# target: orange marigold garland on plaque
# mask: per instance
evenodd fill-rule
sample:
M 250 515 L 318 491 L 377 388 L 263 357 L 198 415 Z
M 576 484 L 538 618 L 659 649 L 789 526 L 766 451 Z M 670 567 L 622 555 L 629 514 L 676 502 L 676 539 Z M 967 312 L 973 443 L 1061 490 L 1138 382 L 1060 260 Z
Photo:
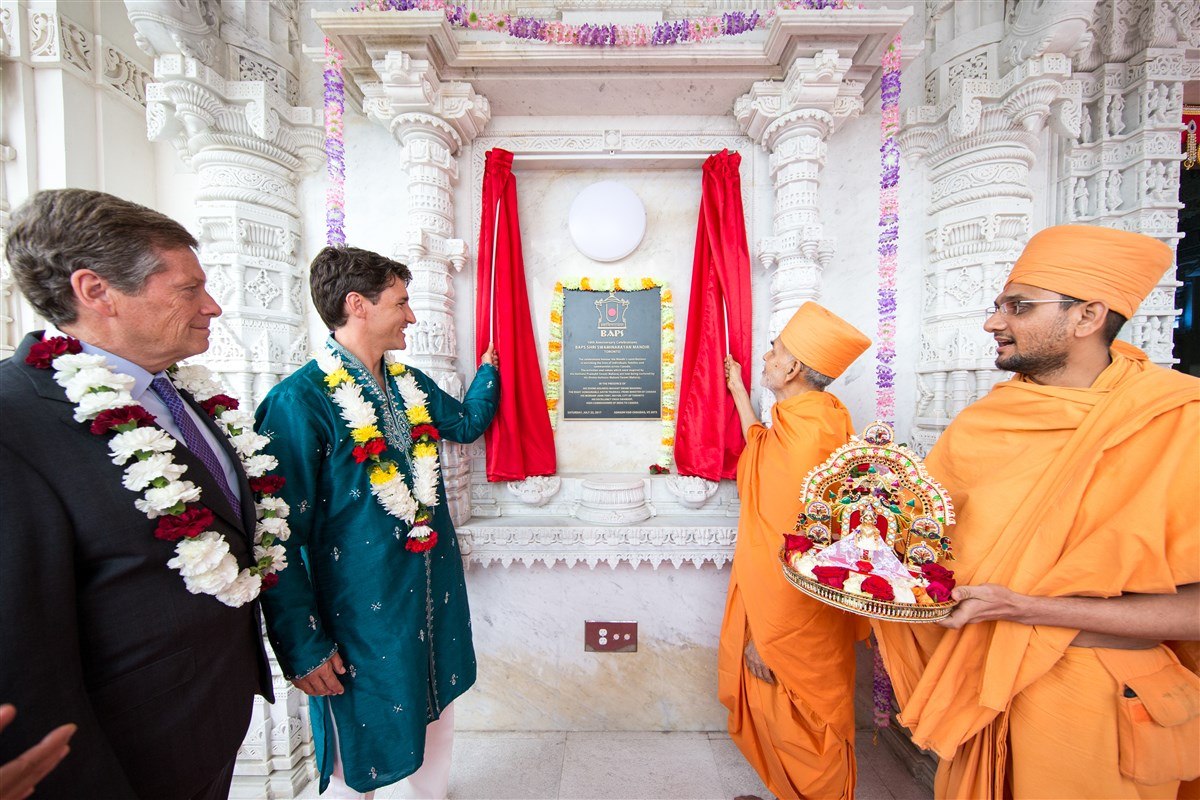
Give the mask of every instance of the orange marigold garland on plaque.
M 562 317 L 564 305 L 564 289 L 601 292 L 620 291 L 641 291 L 659 288 L 661 311 L 661 430 L 658 461 L 649 468 L 653 474 L 669 473 L 673 458 L 677 403 L 677 393 L 675 375 L 675 321 L 672 292 L 666 283 L 650 277 L 634 278 L 592 278 L 584 277 L 555 283 L 550 315 L 550 336 L 548 346 L 546 392 L 548 408 L 552 427 L 556 429 L 558 425 L 563 363 L 562 346 L 563 338 Z

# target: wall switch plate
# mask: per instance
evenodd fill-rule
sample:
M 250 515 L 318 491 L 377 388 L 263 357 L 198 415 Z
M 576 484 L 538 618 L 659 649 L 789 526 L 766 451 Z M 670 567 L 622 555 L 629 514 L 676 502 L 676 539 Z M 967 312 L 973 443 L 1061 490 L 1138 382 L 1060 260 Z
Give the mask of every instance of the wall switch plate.
M 585 622 L 584 643 L 586 652 L 637 652 L 637 621 L 593 621 L 589 620 Z

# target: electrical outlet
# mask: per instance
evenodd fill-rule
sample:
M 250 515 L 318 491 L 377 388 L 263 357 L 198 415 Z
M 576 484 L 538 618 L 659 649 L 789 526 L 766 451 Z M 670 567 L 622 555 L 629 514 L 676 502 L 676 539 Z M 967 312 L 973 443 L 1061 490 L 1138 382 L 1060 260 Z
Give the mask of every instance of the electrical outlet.
M 585 621 L 584 643 L 586 652 L 637 652 L 637 621 L 592 621 Z

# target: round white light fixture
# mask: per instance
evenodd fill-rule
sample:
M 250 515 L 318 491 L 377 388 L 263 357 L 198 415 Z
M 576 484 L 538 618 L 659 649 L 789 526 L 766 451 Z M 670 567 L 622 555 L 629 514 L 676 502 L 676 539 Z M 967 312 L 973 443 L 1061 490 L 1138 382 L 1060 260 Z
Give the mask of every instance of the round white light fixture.
M 634 251 L 644 236 L 646 225 L 646 215 L 644 205 L 636 193 L 624 184 L 614 181 L 602 181 L 590 185 L 580 192 L 571 205 L 568 218 L 569 231 L 576 248 L 586 256 L 596 261 L 609 262 L 620 260 Z

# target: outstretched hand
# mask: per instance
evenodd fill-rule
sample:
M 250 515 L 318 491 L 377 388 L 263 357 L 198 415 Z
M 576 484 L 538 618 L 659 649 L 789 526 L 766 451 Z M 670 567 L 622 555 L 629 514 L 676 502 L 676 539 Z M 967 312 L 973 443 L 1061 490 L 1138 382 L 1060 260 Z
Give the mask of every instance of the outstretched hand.
M 345 673 L 346 671 L 339 653 L 335 651 L 329 659 L 320 666 L 302 678 L 293 679 L 293 684 L 302 691 L 311 696 L 339 695 L 344 693 L 344 689 L 337 676 Z
M 498 369 L 498 356 L 495 351 L 494 342 L 489 342 L 488 348 L 481 357 L 481 364 L 488 364 Z
M 27 750 L 15 759 L 0 766 L 0 800 L 21 800 L 32 795 L 38 782 L 56 767 L 69 752 L 69 741 L 77 729 L 76 724 L 66 724 L 55 729 L 45 736 L 38 744 Z M 0 731 L 7 727 L 17 715 L 14 705 L 6 704 L 0 707 Z
M 1024 601 L 1030 600 L 1028 596 L 1019 594 L 1003 586 L 995 584 L 982 584 L 973 586 L 958 586 L 952 592 L 952 598 L 959 602 L 948 618 L 938 624 L 953 629 L 958 629 L 972 623 L 996 620 L 1020 621 L 1024 610 Z

